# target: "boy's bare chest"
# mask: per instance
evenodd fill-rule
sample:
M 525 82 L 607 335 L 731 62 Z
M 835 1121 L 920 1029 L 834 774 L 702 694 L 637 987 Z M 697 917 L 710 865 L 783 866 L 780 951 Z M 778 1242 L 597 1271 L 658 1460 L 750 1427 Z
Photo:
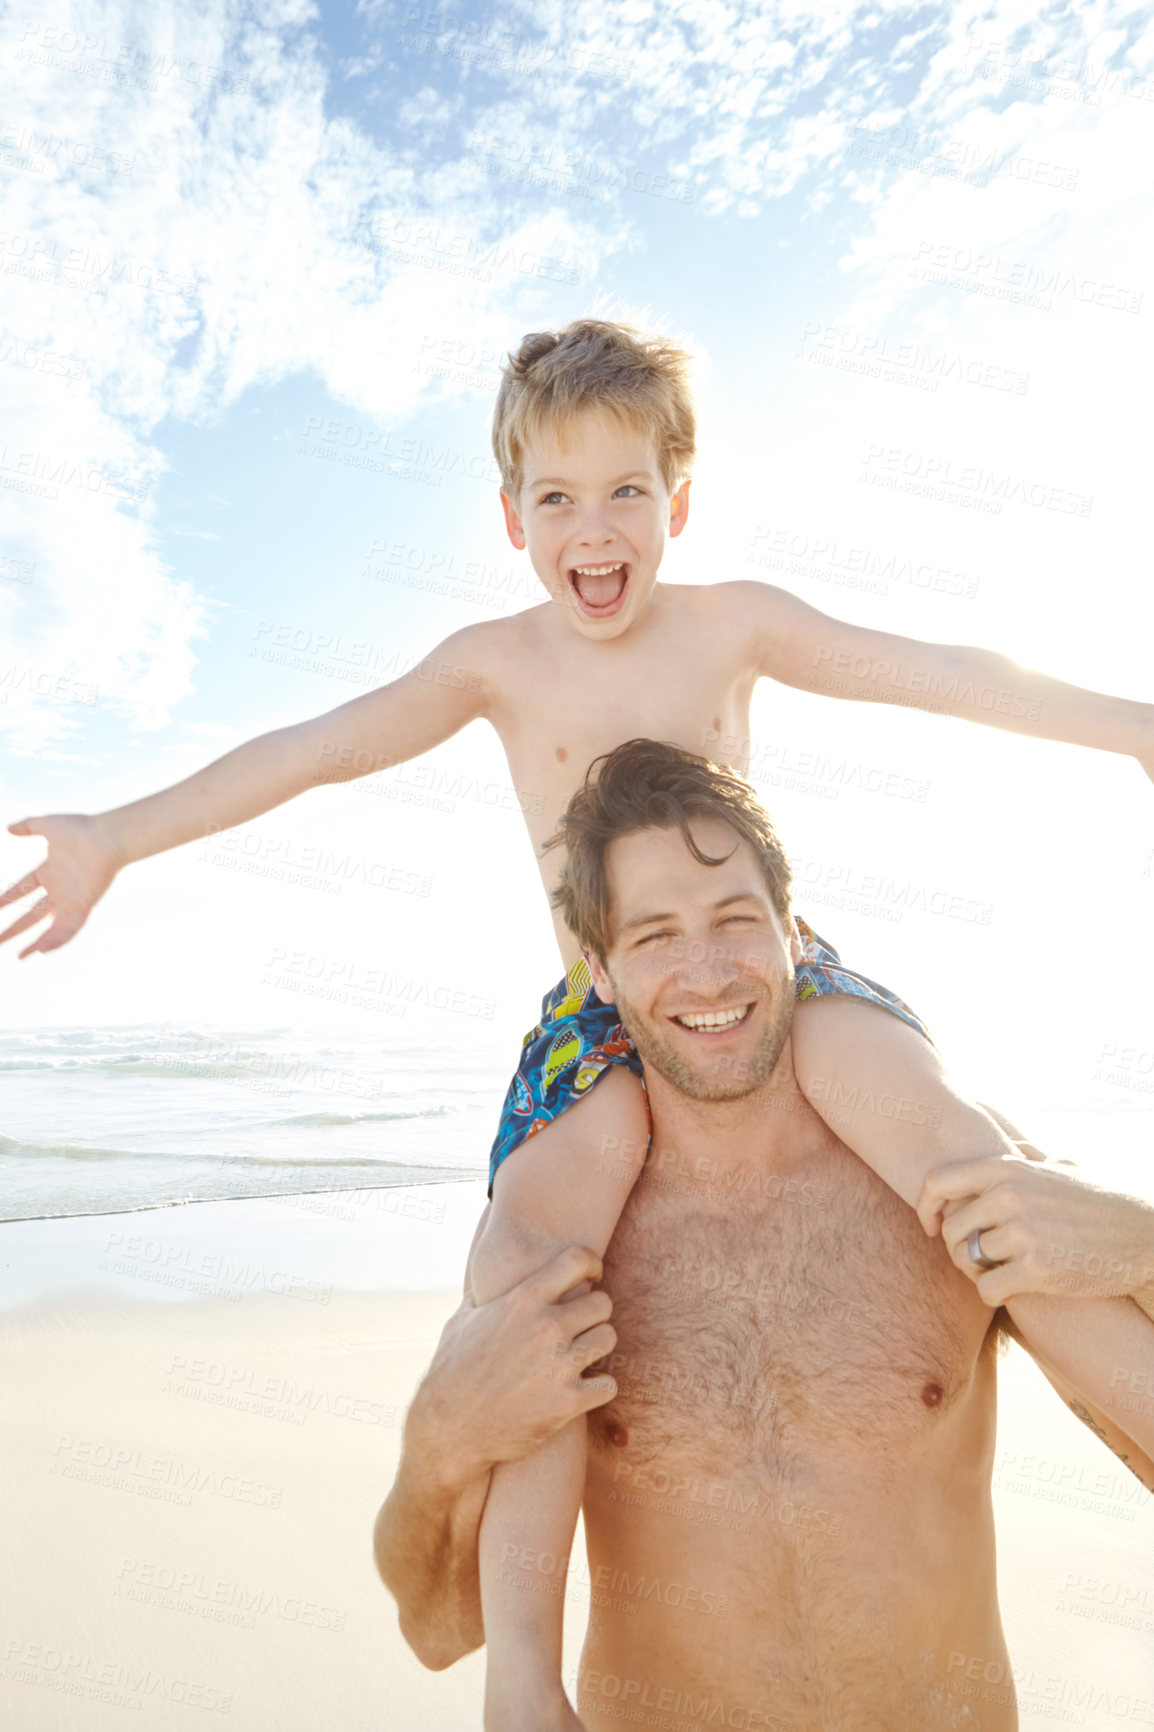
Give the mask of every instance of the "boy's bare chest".
M 644 737 L 671 742 L 745 772 L 748 766 L 750 701 L 756 677 L 733 648 L 707 639 L 694 646 L 688 634 L 652 644 L 649 653 L 579 654 L 542 653 L 520 668 L 514 685 L 494 717 L 534 840 L 539 844 L 551 831 L 594 760 L 629 739 Z

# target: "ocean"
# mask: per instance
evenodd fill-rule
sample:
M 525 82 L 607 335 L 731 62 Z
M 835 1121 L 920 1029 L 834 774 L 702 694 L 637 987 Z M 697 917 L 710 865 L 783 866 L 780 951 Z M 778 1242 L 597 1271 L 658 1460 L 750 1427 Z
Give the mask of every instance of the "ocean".
M 137 1210 L 172 1203 L 457 1180 L 484 1176 L 501 1104 L 517 1054 L 506 1045 L 462 1047 L 445 1034 L 383 1043 L 379 1035 L 317 1033 L 285 1027 L 238 1030 L 173 1025 L 0 1030 L 0 1219 L 13 1220 Z
M 488 1156 L 517 1047 L 491 1031 L 407 1030 L 405 1038 L 276 1026 L 239 1030 L 172 1024 L 0 1030 L 0 1219 L 15 1220 L 140 1210 L 165 1204 L 465 1180 L 486 1176 Z M 1102 1088 L 1078 1098 L 1039 1100 L 1036 1087 L 1025 1101 L 985 1093 L 1053 1158 L 1074 1160 L 1093 1181 L 1154 1198 L 1154 1103 L 1149 1094 Z

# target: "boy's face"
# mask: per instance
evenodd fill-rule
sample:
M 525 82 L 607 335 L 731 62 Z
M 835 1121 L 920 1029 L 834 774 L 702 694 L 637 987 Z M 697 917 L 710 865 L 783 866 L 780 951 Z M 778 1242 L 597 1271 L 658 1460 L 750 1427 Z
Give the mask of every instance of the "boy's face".
M 645 608 L 654 587 L 667 536 L 680 534 L 688 514 L 688 480 L 670 497 L 665 488 L 653 448 L 642 435 L 600 409 L 581 411 L 565 444 L 552 429 L 525 452 L 523 485 L 517 505 L 501 492 L 509 538 L 518 549 L 528 548 L 533 567 L 548 591 L 581 635 L 596 640 L 620 637 Z

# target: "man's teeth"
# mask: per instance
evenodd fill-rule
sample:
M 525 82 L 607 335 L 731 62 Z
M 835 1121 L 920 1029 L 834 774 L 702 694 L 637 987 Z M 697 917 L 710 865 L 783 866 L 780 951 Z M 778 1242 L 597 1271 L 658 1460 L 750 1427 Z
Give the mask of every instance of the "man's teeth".
M 690 1029 L 727 1026 L 743 1020 L 750 1007 L 746 1005 L 729 1011 L 688 1014 L 676 1017 L 673 1019 Z

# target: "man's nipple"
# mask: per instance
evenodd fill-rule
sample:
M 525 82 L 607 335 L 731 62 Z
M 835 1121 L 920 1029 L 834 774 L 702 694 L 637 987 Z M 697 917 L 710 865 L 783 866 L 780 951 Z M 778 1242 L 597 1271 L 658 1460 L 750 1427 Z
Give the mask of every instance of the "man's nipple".
M 555 756 L 558 762 L 563 763 L 567 761 L 568 756 L 567 749 L 562 746 L 555 747 Z
M 626 1428 L 618 1423 L 611 1423 L 608 1433 L 609 1440 L 614 1446 L 624 1448 L 628 1443 L 628 1433 Z
M 921 1399 L 928 1408 L 936 1407 L 943 1399 L 944 1391 L 941 1385 L 934 1380 L 925 1384 L 921 1392 Z

